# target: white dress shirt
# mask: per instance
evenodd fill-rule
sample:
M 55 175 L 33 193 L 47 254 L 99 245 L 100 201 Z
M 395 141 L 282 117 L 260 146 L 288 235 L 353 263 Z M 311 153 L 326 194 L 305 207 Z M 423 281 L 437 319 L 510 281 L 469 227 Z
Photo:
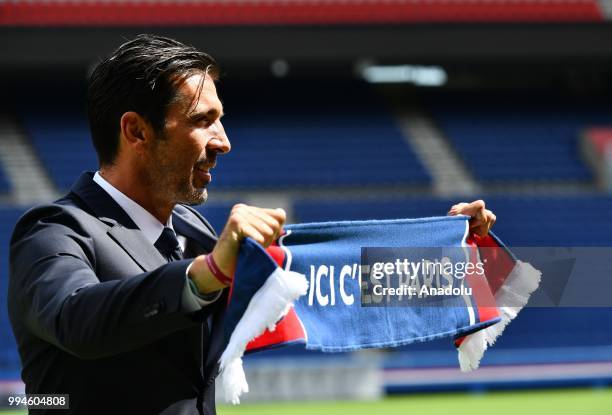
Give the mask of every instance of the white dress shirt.
M 111 197 L 127 214 L 143 233 L 147 240 L 153 245 L 161 235 L 164 227 L 169 227 L 174 231 L 172 223 L 172 216 L 169 217 L 168 222 L 164 225 L 148 211 L 117 189 L 100 175 L 97 171 L 92 180 L 108 193 Z M 189 311 L 196 311 L 207 305 L 211 304 L 220 297 L 221 291 L 212 295 L 198 296 L 191 289 L 186 274 L 185 286 L 182 296 L 182 302 L 184 307 Z M 181 250 L 184 251 L 186 244 L 186 238 L 181 235 L 177 236 Z M 187 269 L 187 274 L 189 270 L 190 265 Z

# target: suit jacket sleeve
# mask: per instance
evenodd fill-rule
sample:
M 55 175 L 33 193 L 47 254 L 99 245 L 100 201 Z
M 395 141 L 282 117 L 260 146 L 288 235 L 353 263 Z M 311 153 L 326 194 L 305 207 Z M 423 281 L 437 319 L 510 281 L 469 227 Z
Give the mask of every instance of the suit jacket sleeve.
M 194 318 L 181 305 L 181 295 L 185 286 L 186 270 L 191 260 L 177 261 L 161 266 L 155 270 L 127 278 L 102 281 L 96 276 L 96 259 L 93 240 L 66 207 L 50 205 L 31 210 L 17 224 L 11 241 L 10 264 L 9 308 L 33 334 L 76 356 L 83 358 L 97 358 L 120 353 L 139 348 L 171 333 L 201 323 L 204 314 L 208 314 L 206 307 L 198 313 L 198 318 Z

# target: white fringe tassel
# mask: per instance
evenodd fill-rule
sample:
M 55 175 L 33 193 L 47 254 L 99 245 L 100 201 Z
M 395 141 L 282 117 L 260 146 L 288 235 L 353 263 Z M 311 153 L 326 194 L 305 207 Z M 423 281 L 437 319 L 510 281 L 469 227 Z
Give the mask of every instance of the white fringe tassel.
M 268 278 L 264 284 L 251 299 L 244 314 L 238 323 L 230 338 L 229 342 L 220 359 L 220 379 L 222 383 L 226 401 L 235 405 L 240 403 L 240 396 L 249 390 L 242 364 L 242 357 L 248 343 L 262 333 L 267 328 L 272 332 L 275 328 L 276 324 L 290 309 L 294 301 L 301 296 L 307 293 L 308 283 L 304 275 L 291 271 L 287 271 L 277 268 Z
M 517 261 L 514 268 L 496 294 L 495 299 L 501 315 L 501 322 L 467 336 L 458 348 L 458 357 L 461 370 L 467 372 L 478 368 L 485 351 L 488 347 L 493 345 L 509 323 L 513 320 L 527 303 L 531 294 L 538 288 L 541 278 L 541 272 L 528 263 Z

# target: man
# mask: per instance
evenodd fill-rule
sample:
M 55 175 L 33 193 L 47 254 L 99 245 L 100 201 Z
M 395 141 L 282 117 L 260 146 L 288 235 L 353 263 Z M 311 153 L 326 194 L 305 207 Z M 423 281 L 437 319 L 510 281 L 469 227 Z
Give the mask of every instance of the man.
M 214 381 L 223 344 L 221 320 L 240 242 L 248 235 L 266 247 L 279 236 L 286 217 L 282 210 L 235 205 L 220 236 L 190 205 L 204 203 L 217 156 L 231 151 L 222 123 L 223 109 L 215 89 L 218 67 L 209 55 L 170 39 L 156 36 L 142 35 L 124 44 L 96 67 L 89 81 L 88 110 L 92 139 L 99 159 L 99 171 L 84 173 L 62 199 L 30 210 L 18 221 L 10 244 L 9 314 L 18 344 L 27 394 L 69 394 L 70 414 L 215 414 Z M 452 207 L 450 214 L 466 213 L 474 216 L 472 227 L 485 234 L 495 220 L 480 201 Z

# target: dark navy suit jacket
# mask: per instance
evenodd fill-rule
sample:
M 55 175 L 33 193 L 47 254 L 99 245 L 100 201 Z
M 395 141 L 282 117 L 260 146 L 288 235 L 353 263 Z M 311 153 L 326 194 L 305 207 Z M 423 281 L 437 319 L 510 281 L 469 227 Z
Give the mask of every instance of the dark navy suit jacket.
M 224 345 L 221 324 L 227 295 L 196 312 L 188 312 L 181 303 L 189 259 L 168 263 L 111 197 L 93 181 L 93 173 L 84 173 L 66 196 L 54 202 L 31 209 L 18 221 L 11 240 L 8 308 L 23 367 L 22 374 L 28 394 L 69 394 L 70 413 L 79 414 L 215 414 L 214 380 L 218 370 L 217 361 Z M 173 212 L 173 225 L 177 233 L 187 237 L 185 259 L 210 252 L 216 243 L 215 231 L 206 220 L 190 207 L 177 205 Z

